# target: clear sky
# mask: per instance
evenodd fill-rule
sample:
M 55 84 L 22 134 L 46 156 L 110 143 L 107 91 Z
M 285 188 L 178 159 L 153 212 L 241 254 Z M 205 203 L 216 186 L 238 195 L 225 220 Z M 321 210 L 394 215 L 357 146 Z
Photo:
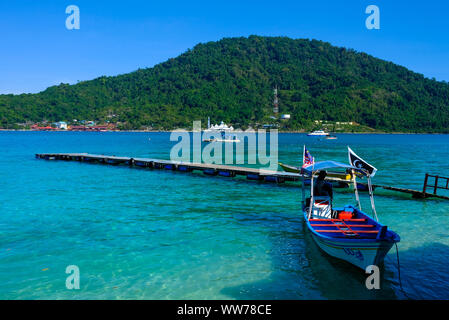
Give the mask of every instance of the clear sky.
M 61 83 L 75 83 L 79 80 L 88 80 L 103 75 L 116 75 L 151 66 L 177 56 L 200 42 L 215 41 L 225 37 L 247 36 L 251 35 L 284 36 L 295 38 L 312 38 L 327 41 L 334 45 L 352 48 L 407 67 L 428 77 L 449 82 L 449 1 L 443 0 L 343 0 L 300 0 L 288 1 L 242 0 L 210 1 L 144 0 L 109 1 L 97 0 L 18 0 L 0 2 L 0 93 L 32 93 L 41 91 L 49 86 Z M 366 7 L 372 4 L 380 8 L 380 30 L 369 30 L 365 27 Z M 77 5 L 80 10 L 80 30 L 67 30 L 65 22 L 68 15 L 65 11 L 68 5 Z

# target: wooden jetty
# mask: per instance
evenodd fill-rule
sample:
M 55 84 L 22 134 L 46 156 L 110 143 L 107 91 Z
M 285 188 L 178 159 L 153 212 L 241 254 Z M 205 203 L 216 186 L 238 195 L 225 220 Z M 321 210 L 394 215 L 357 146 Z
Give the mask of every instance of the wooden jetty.
M 278 183 L 283 183 L 287 181 L 298 181 L 302 179 L 302 174 L 282 171 L 275 171 L 246 167 L 200 163 L 184 162 L 147 158 L 137 158 L 90 154 L 86 153 L 43 153 L 34 155 L 39 159 L 54 160 L 76 161 L 114 165 L 124 165 L 149 168 L 179 171 L 184 172 L 201 171 L 205 175 L 229 177 L 244 176 L 249 180 L 253 180 Z M 423 190 L 421 191 L 403 188 L 381 185 L 373 185 L 374 188 L 382 188 L 388 190 L 411 194 L 415 198 L 428 198 L 432 197 L 449 200 L 449 197 L 437 194 L 437 189 L 444 189 L 449 190 L 449 178 L 426 174 Z M 350 181 L 337 178 L 327 177 L 326 180 L 336 181 L 344 183 L 350 183 Z M 429 176 L 435 178 L 435 185 L 428 185 Z M 445 180 L 445 187 L 437 185 L 439 180 Z M 428 193 L 426 188 L 432 188 L 434 193 Z M 358 182 L 358 184 L 365 185 L 364 183 Z
M 268 182 L 282 183 L 286 181 L 297 181 L 301 178 L 300 174 L 278 171 L 273 171 L 262 169 L 224 165 L 173 161 L 167 160 L 144 158 L 119 157 L 115 156 L 99 155 L 85 153 L 46 153 L 42 154 L 36 154 L 36 158 L 40 159 L 53 160 L 78 161 L 83 162 L 100 163 L 114 165 L 122 164 L 132 166 L 179 171 L 184 172 L 191 172 L 195 170 L 201 171 L 206 175 L 230 177 L 235 177 L 236 175 L 245 176 L 249 180 L 262 180 Z
M 373 184 L 373 188 L 380 188 L 384 189 L 404 193 L 411 194 L 413 198 L 417 199 L 434 198 L 449 200 L 449 197 L 447 196 L 437 194 L 437 189 L 444 189 L 449 190 L 449 178 L 438 176 L 428 175 L 430 174 L 426 173 L 424 183 L 423 190 L 421 191 L 412 189 L 390 186 Z M 428 177 L 435 177 L 435 185 L 428 185 Z M 439 186 L 438 181 L 439 179 L 447 181 L 445 187 Z M 357 182 L 358 185 L 362 185 L 368 188 L 366 183 Z M 433 189 L 433 193 L 426 192 L 428 187 Z

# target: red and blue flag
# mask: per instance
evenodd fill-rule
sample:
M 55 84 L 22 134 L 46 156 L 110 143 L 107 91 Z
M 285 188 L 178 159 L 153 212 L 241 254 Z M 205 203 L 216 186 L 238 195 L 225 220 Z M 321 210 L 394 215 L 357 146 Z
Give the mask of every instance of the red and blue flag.
M 303 163 L 302 167 L 306 167 L 310 165 L 314 164 L 314 158 L 310 153 L 304 145 L 303 159 Z

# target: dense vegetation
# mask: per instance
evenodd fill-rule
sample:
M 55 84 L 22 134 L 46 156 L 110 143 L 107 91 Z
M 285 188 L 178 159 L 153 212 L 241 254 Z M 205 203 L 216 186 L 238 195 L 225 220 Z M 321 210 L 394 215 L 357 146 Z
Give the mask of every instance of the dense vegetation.
M 281 122 L 284 129 L 312 128 L 314 120 L 343 121 L 353 121 L 378 130 L 412 132 L 449 132 L 449 83 L 432 80 L 399 66 L 350 49 L 335 47 L 322 41 L 276 37 L 251 36 L 247 38 L 227 38 L 220 41 L 197 45 L 183 54 L 153 67 L 114 77 L 102 77 L 73 85 L 63 84 L 51 87 L 38 94 L 0 95 L 0 127 L 10 127 L 16 123 L 81 119 L 120 122 L 123 128 L 136 129 L 146 126 L 169 129 L 177 127 L 191 128 L 192 120 L 202 120 L 204 125 L 209 115 L 214 123 L 221 120 L 241 128 L 271 122 L 273 89 L 276 85 L 279 89 L 280 113 L 291 113 L 291 120 Z

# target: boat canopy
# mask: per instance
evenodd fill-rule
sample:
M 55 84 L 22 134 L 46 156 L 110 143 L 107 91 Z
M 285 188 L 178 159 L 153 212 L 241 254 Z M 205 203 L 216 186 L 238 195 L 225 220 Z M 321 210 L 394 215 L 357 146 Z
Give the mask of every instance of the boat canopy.
M 356 171 L 361 174 L 365 176 L 366 176 L 366 172 L 360 168 L 356 167 L 346 164 L 334 161 L 320 161 L 306 167 L 302 168 L 302 172 L 311 176 L 312 172 L 321 171 L 331 169 L 337 169 L 339 168 L 344 169 L 348 169 Z

